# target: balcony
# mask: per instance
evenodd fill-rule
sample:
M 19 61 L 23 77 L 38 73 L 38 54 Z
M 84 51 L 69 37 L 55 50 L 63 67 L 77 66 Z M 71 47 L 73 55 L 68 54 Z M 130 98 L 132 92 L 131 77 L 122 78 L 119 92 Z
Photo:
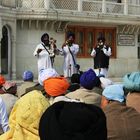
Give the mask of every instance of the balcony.
M 131 20 L 131 21 L 135 21 L 139 22 L 140 12 L 140 5 L 132 4 L 127 0 L 122 0 L 122 3 L 117 3 L 116 0 L 65 0 L 9 0 L 0 0 L 1 9 L 2 8 L 9 7 L 17 10 L 17 19 L 26 19 L 32 18 L 38 20 L 44 19 L 68 21 L 79 21 L 80 23 L 81 19 L 86 22 L 87 20 L 92 21 L 104 19 L 111 19 L 114 23 L 124 21 L 122 22 L 127 22 Z

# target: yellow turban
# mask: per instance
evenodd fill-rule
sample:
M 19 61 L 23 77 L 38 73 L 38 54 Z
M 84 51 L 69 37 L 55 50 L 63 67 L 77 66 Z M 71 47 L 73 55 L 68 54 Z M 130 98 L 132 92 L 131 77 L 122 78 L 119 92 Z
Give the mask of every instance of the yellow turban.
M 35 90 L 31 92 L 30 92 L 19 99 L 15 104 L 13 108 L 9 118 L 9 122 L 10 130 L 0 136 L 0 140 L 39 140 L 39 136 L 38 132 L 39 122 L 41 117 L 44 112 L 50 105 L 47 99 L 43 96 L 41 92 Z

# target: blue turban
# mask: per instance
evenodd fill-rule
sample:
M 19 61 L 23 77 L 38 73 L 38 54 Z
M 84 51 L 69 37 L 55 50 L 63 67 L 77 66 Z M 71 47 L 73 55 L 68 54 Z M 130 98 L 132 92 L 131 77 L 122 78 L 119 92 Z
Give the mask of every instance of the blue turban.
M 108 100 L 112 100 L 122 102 L 124 101 L 124 94 L 123 85 L 115 84 L 117 85 L 111 85 L 106 87 L 103 92 L 102 95 L 108 99 Z
M 133 73 L 126 74 L 123 78 L 123 80 L 124 88 L 128 90 L 129 91 L 138 91 L 139 93 L 140 89 L 140 72 L 131 72 Z
M 80 78 L 80 85 L 85 88 L 90 90 L 94 88 L 95 86 L 99 86 L 100 82 L 99 78 L 97 77 L 95 72 L 91 69 L 89 69 L 89 70 L 83 73 Z
M 34 76 L 33 77 L 33 73 L 30 71 L 24 71 L 23 76 L 22 76 L 24 81 L 32 81 Z

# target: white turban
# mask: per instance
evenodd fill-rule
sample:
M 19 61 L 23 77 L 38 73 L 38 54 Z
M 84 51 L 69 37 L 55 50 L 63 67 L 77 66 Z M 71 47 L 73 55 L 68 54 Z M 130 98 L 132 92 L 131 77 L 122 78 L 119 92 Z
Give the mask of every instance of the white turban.
M 104 90 L 107 86 L 112 85 L 113 85 L 113 83 L 110 79 L 102 77 L 100 77 L 101 85 L 101 86 Z
M 58 77 L 59 75 L 56 71 L 55 69 L 51 68 L 46 68 L 48 69 L 43 69 L 39 71 L 39 75 L 38 82 L 41 83 L 39 84 L 43 86 L 43 82 L 49 78 L 54 77 Z

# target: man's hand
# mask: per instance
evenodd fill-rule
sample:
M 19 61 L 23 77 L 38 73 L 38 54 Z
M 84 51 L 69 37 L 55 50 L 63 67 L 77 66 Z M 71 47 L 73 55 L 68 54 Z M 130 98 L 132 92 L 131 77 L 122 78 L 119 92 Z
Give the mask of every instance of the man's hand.
M 38 49 L 37 51 L 38 55 L 42 50 L 43 49 Z

